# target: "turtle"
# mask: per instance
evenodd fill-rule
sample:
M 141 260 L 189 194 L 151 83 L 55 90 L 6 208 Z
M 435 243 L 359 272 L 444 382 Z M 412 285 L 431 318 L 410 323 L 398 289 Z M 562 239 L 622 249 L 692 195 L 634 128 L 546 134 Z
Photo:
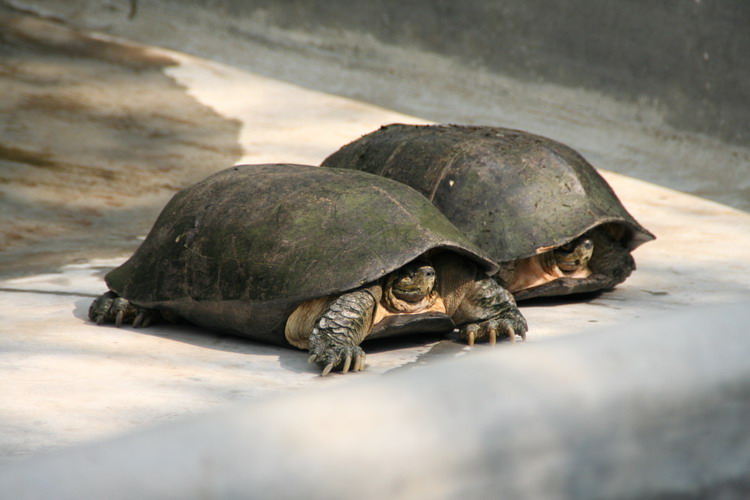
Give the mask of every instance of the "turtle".
M 427 332 L 450 334 L 457 328 L 459 337 L 471 345 L 479 341 L 494 343 L 498 338 L 525 339 L 527 324 L 510 293 L 489 276 L 498 269 L 490 257 L 474 245 L 423 196 L 404 184 L 369 173 L 296 164 L 234 165 L 176 193 L 163 209 L 144 241 L 127 261 L 104 276 L 109 290 L 92 302 L 88 315 L 93 322 L 147 326 L 155 321 L 186 321 L 212 330 L 309 350 L 309 361 L 319 363 L 325 376 L 333 369 L 360 371 L 365 367 L 365 354 L 360 345 L 364 339 Z
M 611 289 L 626 279 L 636 267 L 631 251 L 655 237 L 629 214 L 605 179 L 574 149 L 548 138 L 519 130 L 487 126 L 390 124 L 351 142 L 326 158 L 321 166 L 361 170 L 394 179 L 412 186 L 433 202 L 470 240 L 489 254 L 501 268 L 495 278 L 519 300 L 574 294 L 589 294 Z

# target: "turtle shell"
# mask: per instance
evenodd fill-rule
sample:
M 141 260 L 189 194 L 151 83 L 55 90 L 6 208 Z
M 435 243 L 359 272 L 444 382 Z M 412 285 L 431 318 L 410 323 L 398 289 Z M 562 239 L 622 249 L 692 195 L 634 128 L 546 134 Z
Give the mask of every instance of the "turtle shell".
M 503 128 L 448 125 L 414 125 L 394 124 L 386 126 L 343 147 L 323 161 L 324 166 L 362 170 L 406 183 L 424 194 L 471 240 L 486 251 L 498 262 L 507 262 L 532 256 L 569 242 L 597 226 L 607 224 L 618 226 L 620 242 L 629 251 L 655 237 L 628 213 L 610 186 L 582 156 L 571 148 L 550 139 L 521 131 Z
M 427 199 L 405 184 L 363 172 L 296 165 L 235 165 L 177 193 L 162 211 L 149 234 L 131 258 L 105 277 L 109 288 L 139 306 L 170 311 L 191 322 L 212 329 L 283 344 L 283 327 L 288 316 L 302 301 L 351 290 L 378 279 L 427 252 L 442 250 L 455 252 L 471 259 L 490 274 L 497 269 L 492 260 L 463 236 Z

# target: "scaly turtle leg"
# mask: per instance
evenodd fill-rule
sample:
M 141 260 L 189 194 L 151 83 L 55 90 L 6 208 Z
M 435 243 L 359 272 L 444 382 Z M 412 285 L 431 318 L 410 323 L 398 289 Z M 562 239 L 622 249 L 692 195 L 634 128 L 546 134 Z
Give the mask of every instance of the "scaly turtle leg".
M 470 346 L 479 341 L 486 341 L 494 345 L 499 337 L 507 337 L 511 342 L 515 342 L 517 334 L 525 340 L 528 327 L 525 319 L 518 309 L 511 293 L 491 278 L 474 281 L 474 286 L 467 293 L 453 317 L 454 321 L 460 325 L 459 334 Z
M 347 373 L 351 368 L 353 372 L 363 370 L 365 365 L 365 354 L 359 345 L 371 330 L 373 316 L 377 301 L 371 289 L 363 289 L 343 294 L 334 300 L 318 320 L 309 338 L 309 363 L 316 362 L 323 367 L 321 375 L 325 377 L 334 367 L 341 367 L 342 373 Z
M 126 299 L 119 296 L 113 291 L 108 292 L 96 298 L 92 303 L 89 309 L 88 315 L 90 319 L 100 325 L 106 323 L 114 323 L 118 328 L 123 324 L 132 323 L 134 328 L 145 327 L 158 320 L 162 317 L 158 311 L 141 307 L 131 303 Z

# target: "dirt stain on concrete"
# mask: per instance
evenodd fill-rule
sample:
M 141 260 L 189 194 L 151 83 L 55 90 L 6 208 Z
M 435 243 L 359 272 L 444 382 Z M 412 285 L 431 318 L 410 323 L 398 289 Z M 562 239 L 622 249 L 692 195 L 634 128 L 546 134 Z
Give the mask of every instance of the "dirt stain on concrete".
M 234 164 L 242 154 L 238 139 L 241 124 L 201 104 L 163 70 L 178 63 L 157 51 L 70 29 L 60 23 L 0 10 L 0 157 L 0 274 L 18 274 L 57 267 L 73 259 L 127 254 L 136 247 L 169 197 L 176 191 L 220 169 Z

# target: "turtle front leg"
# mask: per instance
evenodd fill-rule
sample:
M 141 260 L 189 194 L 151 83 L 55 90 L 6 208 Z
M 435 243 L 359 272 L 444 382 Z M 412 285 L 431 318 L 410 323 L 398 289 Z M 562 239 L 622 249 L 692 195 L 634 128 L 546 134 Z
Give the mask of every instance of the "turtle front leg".
M 371 291 L 363 289 L 341 295 L 333 301 L 316 322 L 309 339 L 309 362 L 316 362 L 323 366 L 321 375 L 325 376 L 335 367 L 341 367 L 343 373 L 363 370 L 365 365 L 365 354 L 359 345 L 369 333 L 372 327 L 372 320 L 377 301 Z
M 109 291 L 94 300 L 89 309 L 88 315 L 90 320 L 100 325 L 106 323 L 114 323 L 118 328 L 124 323 L 132 323 L 134 328 L 145 327 L 160 319 L 160 315 L 158 311 L 141 307 L 133 304 L 125 298 L 118 296 L 114 291 Z
M 487 278 L 473 282 L 474 286 L 467 293 L 453 317 L 455 322 L 459 325 L 459 334 L 469 345 L 473 345 L 476 341 L 487 341 L 491 344 L 495 344 L 498 337 L 506 336 L 513 343 L 516 339 L 516 334 L 525 340 L 528 328 L 526 320 L 518 309 L 512 294 L 493 279 Z

